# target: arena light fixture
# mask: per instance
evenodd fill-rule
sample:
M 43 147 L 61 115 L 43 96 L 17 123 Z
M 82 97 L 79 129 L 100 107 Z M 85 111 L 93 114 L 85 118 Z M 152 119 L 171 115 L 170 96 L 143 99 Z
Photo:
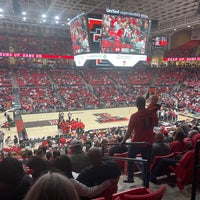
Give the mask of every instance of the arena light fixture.
M 3 11 L 2 7 L 1 9 L 0 7 L 0 18 L 4 18 Z
M 46 15 L 44 14 L 42 14 L 42 18 L 46 18 Z
M 22 21 L 26 21 L 26 19 L 28 18 L 24 17 L 23 16 Z
M 23 10 L 22 15 L 25 16 L 26 14 L 25 10 L 24 12 Z
M 55 16 L 55 20 L 58 21 L 59 20 L 59 16 Z

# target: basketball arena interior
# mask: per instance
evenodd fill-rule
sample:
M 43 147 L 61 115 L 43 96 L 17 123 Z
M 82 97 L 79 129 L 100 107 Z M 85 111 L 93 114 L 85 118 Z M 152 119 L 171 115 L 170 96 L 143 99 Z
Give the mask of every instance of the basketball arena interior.
M 151 96 L 157 96 L 159 107 L 157 114 L 159 122 L 158 126 L 154 127 L 154 134 L 163 133 L 164 137 L 168 135 L 173 139 L 177 128 L 181 127 L 185 132 L 184 141 L 193 143 L 188 133 L 194 128 L 200 135 L 200 0 L 166 0 L 162 1 L 150 0 L 90 0 L 0 0 L 0 145 L 1 161 L 7 157 L 11 157 L 14 151 L 17 155 L 17 159 L 21 161 L 23 152 L 31 149 L 33 151 L 43 145 L 49 151 L 68 149 L 73 138 L 81 140 L 83 146 L 88 142 L 99 147 L 115 144 L 118 138 L 125 136 L 131 115 L 137 111 L 136 100 L 139 95 L 146 99 L 146 107 L 150 104 Z M 199 180 L 194 180 L 198 173 L 198 162 L 192 160 L 193 168 L 186 168 L 184 172 L 179 173 L 172 167 L 160 178 L 158 184 L 150 181 L 147 187 L 152 193 L 158 191 L 164 184 L 165 190 L 158 199 L 178 199 L 176 200 L 199 199 Z M 142 173 L 136 166 L 134 183 L 124 183 L 127 173 L 128 154 L 117 162 L 123 168 L 116 189 L 111 195 L 97 198 L 109 200 L 116 199 L 118 193 L 142 187 Z M 198 157 L 198 141 L 191 151 Z M 153 170 L 153 161 L 151 161 L 149 170 Z

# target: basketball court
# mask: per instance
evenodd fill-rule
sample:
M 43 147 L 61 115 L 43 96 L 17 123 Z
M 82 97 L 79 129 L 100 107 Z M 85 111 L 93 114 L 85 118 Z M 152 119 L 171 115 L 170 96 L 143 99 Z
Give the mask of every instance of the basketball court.
M 100 129 L 116 127 L 127 126 L 131 114 L 137 111 L 136 107 L 122 107 L 124 108 L 119 108 L 99 109 L 89 110 L 71 111 L 72 115 L 72 119 L 77 120 L 81 120 L 85 125 L 85 131 L 97 129 Z M 32 114 L 22 115 L 23 122 L 29 138 L 33 137 L 37 137 L 50 136 L 58 135 L 57 123 L 59 112 L 51 113 Z M 8 136 L 14 137 L 14 135 L 17 135 L 17 131 L 16 127 L 11 127 L 10 130 L 4 128 L 0 128 L 5 132 L 5 138 Z M 0 124 L 3 124 L 6 120 L 4 113 L 0 113 Z M 184 120 L 189 117 L 179 115 L 179 120 Z M 65 121 L 68 117 L 67 116 L 67 110 L 64 114 Z

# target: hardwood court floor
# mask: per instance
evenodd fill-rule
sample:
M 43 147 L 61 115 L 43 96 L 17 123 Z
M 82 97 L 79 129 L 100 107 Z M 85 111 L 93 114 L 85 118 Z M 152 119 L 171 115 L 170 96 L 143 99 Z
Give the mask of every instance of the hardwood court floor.
M 77 118 L 82 121 L 85 125 L 85 131 L 96 129 L 110 128 L 115 127 L 122 126 L 126 126 L 128 125 L 128 121 L 132 113 L 136 112 L 136 107 L 122 107 L 124 108 L 119 108 L 99 109 L 89 110 L 71 111 L 72 115 L 72 118 L 76 120 L 76 118 Z M 53 136 L 58 134 L 57 126 L 55 125 L 51 125 L 50 120 L 53 124 L 54 121 L 58 119 L 58 112 L 54 112 L 56 113 L 50 113 L 32 114 L 22 115 L 22 119 L 23 119 L 25 126 L 27 122 L 35 122 L 35 126 L 34 127 L 26 128 L 26 125 L 25 127 L 28 135 L 30 137 Z M 98 117 L 97 114 L 103 114 L 101 113 L 106 113 L 112 117 L 116 117 L 127 118 L 127 120 L 120 121 L 116 121 L 101 123 L 98 121 Z M 16 127 L 12 127 L 10 130 L 2 129 L 5 133 L 5 137 L 9 136 L 14 137 L 12 136 L 17 135 L 17 132 Z M 0 124 L 1 124 L 6 121 L 6 118 L 5 118 L 3 113 L 0 113 Z M 44 121 L 45 120 L 49 121 L 49 125 L 42 126 L 39 122 L 40 122 Z M 180 116 L 179 114 L 179 120 L 182 120 L 187 118 L 188 117 Z M 64 112 L 64 119 L 67 119 L 67 113 L 69 112 Z M 11 112 L 11 116 L 12 118 L 12 114 Z
M 136 111 L 136 107 L 126 107 L 124 108 L 100 109 L 89 110 L 71 111 L 72 115 L 72 118 L 76 120 L 76 118 L 77 118 L 82 121 L 85 125 L 85 131 L 91 130 L 94 129 L 109 128 L 119 126 L 127 126 L 128 122 L 128 120 L 131 114 Z M 25 126 L 27 133 L 29 137 L 36 137 L 47 136 L 52 135 L 50 136 L 57 135 L 58 133 L 57 127 L 56 125 L 52 125 L 51 126 L 50 121 L 48 126 L 37 126 L 29 128 Z M 26 115 L 22 115 L 22 119 L 26 125 L 26 122 L 38 122 L 46 120 L 52 121 L 58 119 L 59 112 L 54 113 L 30 114 Z M 117 116 L 127 118 L 127 120 L 126 121 L 122 121 L 112 122 L 102 123 L 98 122 L 98 116 L 95 114 L 106 113 L 112 116 L 112 117 Z M 5 132 L 6 136 L 8 135 L 13 136 L 17 133 L 17 131 L 15 127 L 14 127 L 9 131 L 5 129 L 1 129 Z M 6 121 L 6 119 L 3 115 L 3 113 L 0 113 L 0 122 L 1 124 Z M 64 112 L 64 119 L 67 119 L 67 113 L 69 112 Z M 35 123 L 38 124 L 40 123 Z
M 136 107 L 122 107 L 124 108 L 119 108 L 99 109 L 89 110 L 71 111 L 72 115 L 72 118 L 76 120 L 76 118 L 77 118 L 82 121 L 85 125 L 85 131 L 91 130 L 94 129 L 99 129 L 116 127 L 121 126 L 126 126 L 128 125 L 128 121 L 132 113 L 136 112 Z M 53 136 L 58 134 L 58 132 L 57 125 L 51 125 L 50 121 L 54 121 L 58 119 L 59 112 L 54 112 L 56 113 L 50 113 L 32 114 L 22 115 L 22 118 L 25 124 L 25 126 L 28 136 L 31 137 Z M 119 121 L 115 121 L 103 123 L 99 123 L 97 114 L 103 114 L 101 113 L 105 113 L 113 117 L 116 117 L 127 118 L 127 120 Z M 12 127 L 10 130 L 2 129 L 5 133 L 5 137 L 9 136 L 14 137 L 12 136 L 17 135 L 17 132 L 16 127 Z M 6 119 L 3 114 L 4 113 L 0 113 L 0 124 L 1 124 L 6 121 Z M 33 127 L 27 128 L 26 126 L 26 122 L 35 122 L 35 126 Z M 43 126 L 40 122 L 44 121 L 45 120 L 49 121 L 49 125 L 47 125 Z M 179 120 L 182 120 L 187 118 L 188 117 L 180 116 L 179 114 Z M 64 112 L 64 118 L 67 119 L 67 113 L 69 112 Z M 11 116 L 12 118 L 12 114 L 11 112 Z

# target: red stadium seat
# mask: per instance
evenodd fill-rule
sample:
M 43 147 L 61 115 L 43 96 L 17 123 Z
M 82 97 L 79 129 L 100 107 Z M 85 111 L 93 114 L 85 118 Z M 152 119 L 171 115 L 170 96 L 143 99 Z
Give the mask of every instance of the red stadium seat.
M 100 198 L 91 199 L 94 200 L 105 200 L 105 198 L 103 197 L 98 197 Z
M 117 192 L 119 179 L 121 177 L 117 177 L 119 178 L 116 178 L 115 184 L 112 184 L 109 188 L 104 191 L 103 192 L 103 193 L 99 195 L 99 198 L 95 199 L 95 200 L 99 199 L 97 200 L 103 200 L 103 199 L 107 200 L 111 200 L 112 199 L 112 195 Z
M 123 174 L 127 175 L 127 160 L 119 160 L 115 159 L 115 160 L 120 168 Z M 114 157 L 124 158 L 127 158 L 128 156 L 128 152 L 124 152 L 126 153 L 116 153 L 115 152 Z
M 124 191 L 119 193 L 113 194 L 112 200 L 161 200 L 166 189 L 166 185 L 161 185 L 159 189 L 155 191 L 152 191 L 151 189 L 143 187 L 137 188 L 132 188 L 134 189 Z
M 161 156 L 155 156 L 153 160 L 153 161 L 150 166 L 150 171 L 152 175 L 154 171 L 160 160 L 164 158 L 174 158 L 175 157 L 175 153 L 172 153 L 167 155 Z M 170 169 L 166 169 L 168 170 L 164 171 L 162 175 L 165 175 L 169 176 L 169 175 L 171 171 Z

